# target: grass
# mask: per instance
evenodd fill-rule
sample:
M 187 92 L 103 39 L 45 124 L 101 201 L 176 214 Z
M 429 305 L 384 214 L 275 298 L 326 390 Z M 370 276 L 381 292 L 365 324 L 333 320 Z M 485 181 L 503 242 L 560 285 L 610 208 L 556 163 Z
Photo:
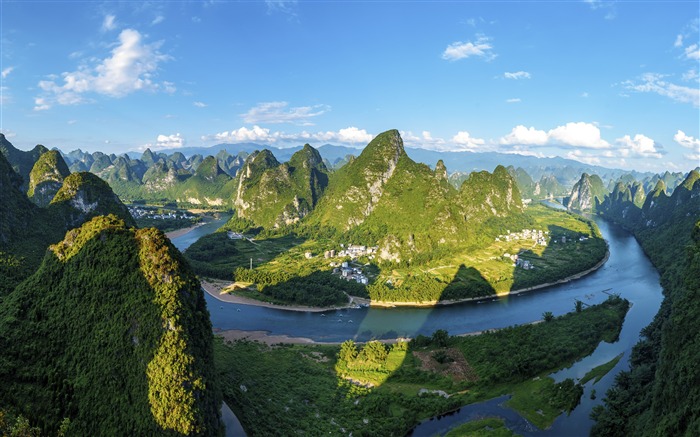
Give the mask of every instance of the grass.
M 505 403 L 507 406 L 517 411 L 518 413 L 540 429 L 547 429 L 562 412 L 560 408 L 553 407 L 550 403 L 550 395 L 551 391 L 554 386 L 554 379 L 547 377 L 537 377 L 514 386 L 512 391 L 513 397 Z
M 518 436 L 507 428 L 503 419 L 497 418 L 485 418 L 485 419 L 470 421 L 450 430 L 444 437 L 513 437 Z
M 610 361 L 594 368 L 587 372 L 584 376 L 579 382 L 579 384 L 584 385 L 591 380 L 595 379 L 594 384 L 598 382 L 611 370 L 615 367 L 622 357 L 624 353 L 621 353 Z
M 337 434 L 370 435 L 403 435 L 421 420 L 449 411 L 464 405 L 482 401 L 506 394 L 513 394 L 513 407 L 539 427 L 546 429 L 561 412 L 569 409 L 573 400 L 567 393 L 575 393 L 543 376 L 591 353 L 600 341 L 617 335 L 627 307 L 625 300 L 614 300 L 556 318 L 552 322 L 508 328 L 497 333 L 466 337 L 450 337 L 448 346 L 461 352 L 477 374 L 477 379 L 461 380 L 442 372 L 445 368 L 435 364 L 432 371 L 424 370 L 412 352 L 420 350 L 430 352 L 441 349 L 431 345 L 425 347 L 409 346 L 408 352 L 391 349 L 381 368 L 349 369 L 337 359 L 341 346 L 315 345 L 281 345 L 270 347 L 262 344 L 243 341 L 225 344 L 220 340 L 215 343 L 215 365 L 222 382 L 226 401 L 233 408 L 249 435 Z M 448 398 L 433 394 L 418 395 L 421 389 L 446 391 Z M 464 435 L 477 435 L 491 425 L 485 425 Z M 350 378 L 361 384 L 372 383 L 374 387 L 368 388 L 349 382 Z M 320 354 L 328 360 L 310 359 Z

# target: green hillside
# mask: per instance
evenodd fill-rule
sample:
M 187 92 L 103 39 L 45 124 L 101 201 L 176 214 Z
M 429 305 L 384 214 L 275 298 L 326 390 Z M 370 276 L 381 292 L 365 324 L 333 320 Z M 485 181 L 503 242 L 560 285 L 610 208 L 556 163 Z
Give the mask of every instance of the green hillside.
M 70 175 L 70 171 L 64 160 L 58 151 L 52 150 L 41 155 L 34 165 L 29 176 L 29 186 L 27 194 L 30 199 L 39 206 L 43 207 L 48 205 L 59 190 L 63 183 L 63 180 Z
M 310 213 L 321 197 L 328 184 L 328 172 L 317 150 L 307 144 L 303 149 L 295 153 L 287 163 L 279 163 L 269 150 L 253 153 L 247 158 L 237 177 L 232 183 L 235 187 L 234 194 L 234 204 L 238 219 L 246 219 L 258 226 L 269 228 L 282 228 L 298 222 Z
M 153 229 L 136 230 L 113 216 L 96 218 L 67 234 L 64 240 L 53 246 L 36 272 L 0 302 L 0 397 L 5 407 L 23 415 L 50 435 L 55 434 L 62 423 L 68 421 L 68 435 L 217 435 L 219 398 L 213 367 L 211 326 L 201 288 L 179 253 L 160 232 Z
M 599 205 L 604 199 L 607 191 L 601 178 L 597 175 L 590 175 L 584 172 L 580 179 L 573 187 L 567 201 L 567 206 L 570 210 L 581 211 L 596 211 Z
M 619 374 L 613 387 L 606 393 L 605 406 L 595 409 L 593 416 L 597 421 L 592 434 L 598 436 L 613 436 L 698 435 L 700 431 L 700 374 L 696 364 L 700 358 L 700 353 L 697 321 L 700 316 L 700 308 L 697 304 L 697 293 L 700 288 L 700 186 L 698 170 L 693 170 L 681 182 L 669 197 L 666 193 L 666 184 L 663 179 L 658 179 L 655 187 L 637 213 L 624 216 L 615 215 L 616 204 L 611 201 L 601 213 L 614 219 L 633 232 L 660 273 L 665 298 L 653 322 L 642 331 L 642 340 L 633 348 L 630 370 Z

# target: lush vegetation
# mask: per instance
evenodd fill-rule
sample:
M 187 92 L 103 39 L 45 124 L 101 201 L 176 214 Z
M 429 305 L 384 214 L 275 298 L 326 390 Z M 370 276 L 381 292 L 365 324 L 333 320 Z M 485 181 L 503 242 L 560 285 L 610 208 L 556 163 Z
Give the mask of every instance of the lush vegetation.
M 317 271 L 306 276 L 291 275 L 281 272 L 271 273 L 255 270 L 251 270 L 239 267 L 234 272 L 233 278 L 235 282 L 253 283 L 259 292 L 280 303 L 295 304 L 323 307 L 345 304 L 349 301 L 346 292 L 353 292 L 358 288 L 362 288 L 359 284 L 343 280 L 326 272 Z
M 513 437 L 518 436 L 507 428 L 503 419 L 495 418 L 487 418 L 485 419 L 471 421 L 461 425 L 449 431 L 444 437 Z
M 615 367 L 620 360 L 624 354 L 620 354 L 608 362 L 594 368 L 585 375 L 579 382 L 581 385 L 585 385 L 588 381 L 594 380 L 594 384 L 598 382 L 609 372 Z
M 508 393 L 535 398 L 549 409 L 548 423 L 539 423 L 545 428 L 562 411 L 570 410 L 580 396 L 579 388 L 571 382 L 547 383 L 537 390 L 525 385 L 535 377 L 545 378 L 547 374 L 591 353 L 601 340 L 613 341 L 617 336 L 628 306 L 627 300 L 612 298 L 602 304 L 555 318 L 551 322 L 510 328 L 479 336 L 451 337 L 444 331 L 438 331 L 431 337 L 419 336 L 408 344 L 403 341 L 390 346 L 373 340 L 362 345 L 349 341 L 337 346 L 319 345 L 281 345 L 273 347 L 245 341 L 226 344 L 220 340 L 215 343 L 215 358 L 225 398 L 251 435 L 333 434 L 374 435 L 403 435 L 421 419 L 449 411 L 462 405 L 485 400 Z
M 593 430 L 594 435 L 618 436 L 633 435 L 696 435 L 700 433 L 700 373 L 696 364 L 700 358 L 700 332 L 697 328 L 697 320 L 700 315 L 697 293 L 700 288 L 700 173 L 694 169 L 670 196 L 666 195 L 666 186 L 661 178 L 654 189 L 648 194 L 641 208 L 630 202 L 629 196 L 620 196 L 605 203 L 605 208 L 601 213 L 631 229 L 660 273 L 665 297 L 660 310 L 653 322 L 642 331 L 643 338 L 634 348 L 630 357 L 631 370 L 621 372 L 616 376 L 615 385 L 606 393 L 605 406 L 596 408 L 592 415 L 597 422 Z
M 179 253 L 160 232 L 152 229 L 136 230 L 113 216 L 96 218 L 67 234 L 65 239 L 51 248 L 38 270 L 3 299 L 0 306 L 0 398 L 7 410 L 24 417 L 48 434 L 56 434 L 63 425 L 71 435 L 112 435 L 125 433 L 135 435 L 165 435 L 217 434 L 220 397 L 213 369 L 211 326 L 201 288 Z

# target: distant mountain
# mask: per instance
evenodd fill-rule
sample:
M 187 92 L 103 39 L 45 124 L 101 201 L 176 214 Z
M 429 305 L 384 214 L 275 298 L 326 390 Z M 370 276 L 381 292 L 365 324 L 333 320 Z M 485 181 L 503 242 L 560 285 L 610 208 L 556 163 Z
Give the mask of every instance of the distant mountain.
M 65 224 L 65 231 L 81 224 L 97 216 L 112 214 L 124 221 L 130 226 L 135 226 L 135 222 L 126 207 L 105 181 L 87 171 L 79 173 L 73 173 L 64 179 L 63 184 L 50 203 L 49 208 L 52 213 L 60 216 Z
M 37 145 L 30 151 L 22 151 L 14 147 L 6 138 L 4 134 L 0 133 L 0 152 L 7 160 L 11 165 L 15 172 L 18 173 L 22 180 L 21 186 L 23 190 L 27 190 L 29 183 L 29 175 L 34 165 L 41 155 L 47 152 L 49 150 L 42 145 Z
M 284 227 L 298 222 L 311 212 L 323 194 L 328 184 L 328 171 L 318 151 L 307 144 L 293 155 L 287 163 L 280 163 L 269 150 L 252 153 L 245 162 L 235 181 L 235 193 L 234 204 L 238 218 L 250 220 L 257 226 L 269 228 Z
M 42 209 L 31 202 L 21 187 L 21 178 L 14 170 L 4 155 L 0 153 L 0 296 L 11 289 L 36 269 L 44 256 L 47 247 L 61 239 L 66 231 L 97 215 L 109 213 L 114 213 L 131 225 L 135 223 L 125 207 L 107 184 L 96 176 L 89 173 L 74 173 L 67 176 L 60 183 L 53 170 L 65 175 L 65 166 L 58 163 L 59 157 L 48 152 L 46 158 L 40 159 L 37 163 L 32 180 L 36 182 L 34 194 L 36 195 L 46 181 L 42 181 L 41 175 L 50 174 L 52 185 L 51 190 L 42 191 Z M 56 187 L 59 187 L 54 196 L 50 195 Z M 43 204 L 48 200 L 49 205 Z
M 29 176 L 29 185 L 27 194 L 30 199 L 39 206 L 44 207 L 50 203 L 63 184 L 64 179 L 70 175 L 70 171 L 62 157 L 58 151 L 52 150 L 41 155 L 34 165 Z
M 600 203 L 602 203 L 607 193 L 607 190 L 601 178 L 597 175 L 591 175 L 583 173 L 580 179 L 573 187 L 569 196 L 563 200 L 568 209 L 578 211 L 596 211 Z

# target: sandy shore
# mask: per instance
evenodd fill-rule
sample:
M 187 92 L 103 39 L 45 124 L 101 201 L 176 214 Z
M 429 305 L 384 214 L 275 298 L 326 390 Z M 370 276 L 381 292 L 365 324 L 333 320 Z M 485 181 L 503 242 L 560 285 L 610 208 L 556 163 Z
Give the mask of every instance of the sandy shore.
M 517 290 L 513 290 L 505 294 L 453 300 L 414 302 L 394 302 L 372 301 L 370 306 L 387 308 L 396 307 L 432 307 L 442 305 L 450 305 L 467 302 L 485 300 L 498 298 L 502 298 L 552 286 L 569 282 L 573 280 L 578 279 L 599 269 L 606 263 L 610 255 L 608 250 L 601 261 L 591 268 L 554 282 L 542 284 Z
M 232 284 L 231 282 L 219 281 L 209 281 L 201 280 L 202 288 L 213 297 L 223 302 L 239 304 L 259 306 L 264 307 L 291 311 L 312 312 L 322 312 L 343 309 L 353 308 L 355 304 L 369 304 L 369 300 L 353 297 L 348 304 L 340 306 L 324 307 L 315 307 L 296 305 L 282 305 L 265 302 L 255 299 L 233 294 L 225 293 L 221 294 L 221 290 Z
M 198 227 L 203 225 L 207 223 L 201 222 L 193 226 L 186 228 L 179 229 L 169 232 L 164 235 L 170 239 L 177 238 L 182 236 L 190 232 Z
M 247 340 L 252 341 L 256 341 L 270 345 L 282 343 L 287 344 L 339 344 L 337 343 L 324 343 L 316 342 L 308 338 L 300 337 L 292 337 L 285 335 L 272 335 L 265 331 L 253 331 L 233 330 L 217 331 L 214 333 L 228 341 Z

